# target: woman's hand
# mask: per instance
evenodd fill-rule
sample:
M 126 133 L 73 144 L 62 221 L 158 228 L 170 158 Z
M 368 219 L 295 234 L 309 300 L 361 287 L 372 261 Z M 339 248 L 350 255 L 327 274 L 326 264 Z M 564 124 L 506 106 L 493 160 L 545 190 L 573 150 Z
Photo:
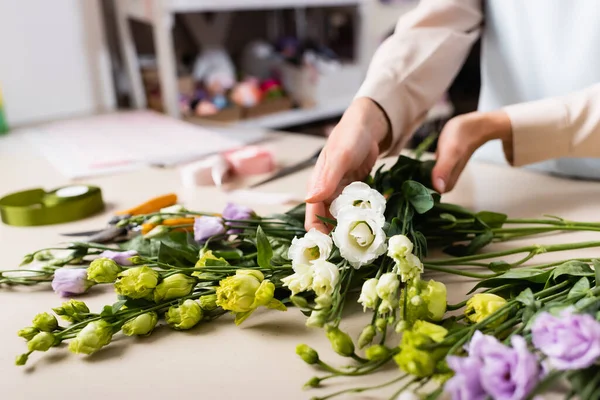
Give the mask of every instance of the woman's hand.
M 376 103 L 367 98 L 357 98 L 349 107 L 338 124 L 333 130 L 318 160 L 309 182 L 307 198 L 305 226 L 307 230 L 315 228 L 325 233 L 329 230 L 325 224 L 319 220 L 317 216 L 329 216 L 329 205 L 344 187 L 351 182 L 364 179 L 371 171 L 379 154 L 379 145 L 386 137 L 389 131 L 389 123 L 385 114 Z
M 435 189 L 441 193 L 447 192 L 453 189 L 466 164 L 476 149 L 490 140 L 497 139 L 502 139 L 505 154 L 509 162 L 512 162 L 512 128 L 510 119 L 506 113 L 502 110 L 491 112 L 476 112 L 460 115 L 450 120 L 444 127 L 439 137 L 437 149 L 437 161 L 432 173 L 432 181 Z

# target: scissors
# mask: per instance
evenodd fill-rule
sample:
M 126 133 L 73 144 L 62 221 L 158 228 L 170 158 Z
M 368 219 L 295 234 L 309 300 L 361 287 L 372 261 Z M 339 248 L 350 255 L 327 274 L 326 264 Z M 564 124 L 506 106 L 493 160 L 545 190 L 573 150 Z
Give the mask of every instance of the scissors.
M 317 161 L 322 150 L 321 147 L 314 155 L 307 159 L 292 165 L 283 168 L 279 171 L 270 177 L 264 180 L 257 183 L 251 185 L 249 188 L 254 188 L 279 179 L 292 174 L 300 171 L 304 169 L 315 165 Z
M 127 210 L 118 211 L 109 222 L 107 227 L 101 229 L 77 232 L 63 233 L 62 236 L 75 237 L 87 236 L 85 240 L 89 242 L 103 243 L 115 241 L 127 240 L 131 232 L 128 227 L 123 227 L 116 225 L 122 220 L 137 215 L 157 212 L 161 209 L 173 205 L 177 203 L 177 196 L 174 194 L 165 194 L 167 195 L 158 196 Z

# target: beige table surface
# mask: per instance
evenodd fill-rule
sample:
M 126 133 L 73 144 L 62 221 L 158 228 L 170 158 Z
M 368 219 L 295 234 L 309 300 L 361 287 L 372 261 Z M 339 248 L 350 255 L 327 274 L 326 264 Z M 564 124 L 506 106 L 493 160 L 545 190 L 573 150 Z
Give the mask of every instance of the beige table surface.
M 322 331 L 305 328 L 303 316 L 294 308 L 285 313 L 272 311 L 258 312 L 239 328 L 227 317 L 184 333 L 162 328 L 149 338 L 116 340 L 106 349 L 90 357 L 71 355 L 64 349 L 54 349 L 45 354 L 36 353 L 25 368 L 13 366 L 14 357 L 25 350 L 25 343 L 14 333 L 28 324 L 35 314 L 60 304 L 62 300 L 44 285 L 36 288 L 0 289 L 0 399 L 61 399 L 68 398 L 101 399 L 155 399 L 185 397 L 203 399 L 304 399 L 346 387 L 342 382 L 332 384 L 328 390 L 301 391 L 302 384 L 316 374 L 314 370 L 299 360 L 294 352 L 296 344 L 303 342 L 317 348 L 323 358 L 337 362 Z M 485 209 L 508 213 L 515 217 L 536 217 L 542 214 L 554 214 L 573 219 L 600 220 L 600 187 L 598 183 L 566 180 L 495 166 L 471 163 L 457 188 L 444 199 L 478 210 Z M 225 204 L 228 195 L 213 188 L 183 189 L 176 170 L 149 169 L 134 172 L 91 179 L 84 182 L 101 186 L 108 208 L 105 213 L 76 223 L 34 228 L 18 228 L 0 224 L 0 268 L 9 269 L 18 265 L 22 256 L 30 251 L 63 241 L 60 232 L 92 229 L 103 226 L 114 210 L 132 205 L 157 194 L 176 191 L 187 207 L 218 212 Z M 51 188 L 70 183 L 21 141 L 17 133 L 0 140 L 0 194 L 37 186 Z M 277 150 L 277 161 L 285 165 L 309 156 L 323 143 L 319 138 L 288 134 L 275 136 L 267 145 Z M 303 197 L 308 170 L 262 187 L 263 191 L 289 191 Z M 451 275 L 442 279 L 448 286 L 449 302 L 461 301 L 473 283 Z M 83 298 L 94 311 L 116 299 L 111 290 L 95 287 Z M 536 239 L 541 243 L 600 239 L 599 233 L 574 233 Z M 342 325 L 355 337 L 366 322 L 366 316 L 355 308 Z M 357 385 L 382 383 L 398 375 L 393 367 L 370 378 L 352 380 Z M 284 211 L 288 206 L 262 206 L 248 203 L 260 213 Z M 368 392 L 352 398 L 386 398 L 394 391 L 384 390 L 372 395 Z M 577 252 L 578 256 L 598 256 L 598 249 Z M 518 243 L 505 243 L 497 248 L 515 247 Z M 557 256 L 546 254 L 546 260 Z

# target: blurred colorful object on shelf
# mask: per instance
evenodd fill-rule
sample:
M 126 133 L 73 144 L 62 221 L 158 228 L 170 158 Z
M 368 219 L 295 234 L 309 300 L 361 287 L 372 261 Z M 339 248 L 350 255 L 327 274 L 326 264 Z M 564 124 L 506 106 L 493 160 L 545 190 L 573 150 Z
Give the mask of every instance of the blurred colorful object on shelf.
M 0 88 L 0 134 L 8 132 L 8 125 L 6 119 L 6 117 L 4 111 L 2 93 Z
M 249 78 L 239 83 L 233 88 L 231 95 L 231 100 L 236 104 L 242 107 L 250 108 L 255 106 L 261 101 L 262 97 L 262 93 L 259 87 L 258 82 L 255 78 Z

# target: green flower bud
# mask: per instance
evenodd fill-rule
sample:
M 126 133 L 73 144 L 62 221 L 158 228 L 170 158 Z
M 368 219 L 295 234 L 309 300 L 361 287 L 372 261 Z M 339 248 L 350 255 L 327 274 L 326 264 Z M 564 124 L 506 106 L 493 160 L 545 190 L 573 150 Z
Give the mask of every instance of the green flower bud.
M 366 357 L 369 361 L 379 361 L 383 360 L 390 355 L 390 350 L 386 347 L 382 345 L 373 345 L 367 349 L 365 353 Z
M 309 318 L 307 318 L 306 322 L 306 326 L 309 327 L 322 328 L 325 324 L 327 320 L 327 312 L 324 310 L 316 310 L 311 312 L 311 314 Z
M 334 351 L 340 355 L 347 357 L 354 355 L 355 348 L 353 343 L 349 335 L 341 330 L 337 327 L 331 326 L 326 327 L 326 334 L 331 344 Z
M 471 322 L 477 323 L 482 321 L 503 307 L 506 303 L 505 299 L 497 295 L 489 293 L 480 293 L 473 295 L 467 302 L 465 313 L 468 318 Z M 491 328 L 495 328 L 504 322 L 508 316 L 506 313 L 504 316 L 498 319 L 488 326 Z
M 304 297 L 298 296 L 291 296 L 290 299 L 295 306 L 299 308 L 304 309 L 309 308 L 309 305 L 307 301 Z
M 32 327 L 27 327 L 18 331 L 17 334 L 18 336 L 23 338 L 28 341 L 30 340 L 40 332 L 40 330 L 36 328 Z
M 267 305 L 273 298 L 275 288 L 273 283 L 268 280 L 264 280 L 264 276 L 260 271 L 254 270 L 237 270 L 236 275 L 228 277 L 220 281 L 219 286 L 216 290 L 217 300 L 217 304 L 224 309 L 238 313 L 243 313 L 252 311 L 261 306 Z
M 85 314 L 91 312 L 87 306 L 84 302 L 72 299 L 68 301 L 63 303 L 61 307 L 51 309 L 64 320 L 68 322 L 82 322 L 86 317 L 79 314 Z
M 116 262 L 111 259 L 107 258 L 99 258 L 91 262 L 91 263 L 87 270 L 87 279 L 96 283 L 114 283 L 122 269 L 120 267 Z
M 303 361 L 310 365 L 312 365 L 318 363 L 319 359 L 318 353 L 313 349 L 307 345 L 305 344 L 299 344 L 296 348 L 296 354 L 301 357 Z
M 395 330 L 396 333 L 400 333 L 404 332 L 407 328 L 408 327 L 406 321 L 402 320 L 397 323 Z
M 219 306 L 216 304 L 217 296 L 215 295 L 206 295 L 200 297 L 199 300 L 200 307 L 205 311 L 209 311 L 209 312 L 214 310 Z
M 447 328 L 425 321 L 418 320 L 414 323 L 412 327 L 412 331 L 416 333 L 422 334 L 427 336 L 433 340 L 438 343 L 443 341 L 448 332 Z
M 316 388 L 320 386 L 321 380 L 321 379 L 317 377 L 313 377 L 303 386 L 306 388 Z
M 46 352 L 49 348 L 53 346 L 56 340 L 55 336 L 49 332 L 40 332 L 31 339 L 28 343 L 28 347 L 29 351 L 39 351 Z
M 167 277 L 154 289 L 154 301 L 158 303 L 169 300 L 186 296 L 191 292 L 196 283 L 196 279 L 185 275 L 181 273 L 178 273 Z
M 430 329 L 432 324 L 426 323 L 430 325 L 416 326 L 421 331 L 404 331 L 400 346 L 400 351 L 394 358 L 400 369 L 407 373 L 421 378 L 432 376 L 436 371 L 436 365 L 446 354 L 448 348 L 440 348 L 429 350 L 424 349 L 425 346 L 431 345 L 436 343 L 436 341 L 424 333 Z M 433 335 L 437 337 L 439 333 L 436 329 Z M 437 328 L 445 329 L 441 327 Z
M 173 328 L 179 330 L 185 330 L 190 329 L 200 322 L 203 316 L 202 309 L 198 303 L 190 299 L 188 299 L 178 306 L 171 306 L 166 314 L 166 322 Z
M 143 265 L 146 261 L 144 258 L 138 255 L 136 255 L 129 258 L 129 260 L 132 265 Z
M 74 353 L 79 354 L 87 354 L 89 355 L 94 353 L 110 343 L 113 335 L 113 326 L 104 320 L 99 320 L 88 323 L 69 344 L 69 350 Z
M 52 253 L 48 250 L 44 250 L 42 251 L 36 252 L 34 256 L 34 260 L 39 261 L 48 261 L 52 259 L 53 257 Z
M 164 225 L 160 225 L 155 227 L 143 236 L 145 240 L 146 239 L 158 238 L 159 237 L 164 236 L 170 232 L 170 228 Z
M 201 268 L 206 267 L 208 263 L 212 266 L 216 265 L 225 266 L 230 265 L 224 258 L 220 257 L 216 257 L 211 250 L 206 250 L 202 249 L 199 255 L 199 259 L 195 265 L 195 268 Z M 201 277 L 203 273 L 200 271 L 196 271 L 191 275 L 194 276 Z
M 158 283 L 159 273 L 146 266 L 141 266 L 128 269 L 120 273 L 114 285 L 116 292 L 120 295 L 135 299 L 143 298 L 151 294 Z
M 358 341 L 358 345 L 361 349 L 370 344 L 373 340 L 376 334 L 376 329 L 373 325 L 369 325 L 364 328 L 359 337 Z
M 447 292 L 444 284 L 433 280 L 427 282 L 415 279 L 402 292 L 401 297 L 407 295 L 409 300 L 406 305 L 406 310 L 403 309 L 404 304 L 400 301 L 401 315 L 406 315 L 406 322 L 411 325 L 418 320 L 438 321 L 442 320 L 445 313 L 447 304 L 446 300 Z
M 330 308 L 332 303 L 332 299 L 331 295 L 323 294 L 315 298 L 316 305 L 317 304 L 318 305 L 322 308 Z
M 28 360 L 28 358 L 29 354 L 25 353 L 16 357 L 15 364 L 15 365 L 20 366 L 21 366 L 25 365 Z
M 24 256 L 21 263 L 20 262 L 20 266 L 23 266 L 29 264 L 34 261 L 34 255 L 32 254 L 28 254 Z
M 381 332 L 382 332 L 386 331 L 387 327 L 387 319 L 383 318 L 377 318 L 375 322 L 375 326 L 376 326 L 378 331 Z
M 34 318 L 32 322 L 33 327 L 38 329 L 41 331 L 51 332 L 55 330 L 58 326 L 58 322 L 54 315 L 45 312 L 43 313 L 37 314 Z
M 156 325 L 158 320 L 158 315 L 154 312 L 149 312 L 140 315 L 128 321 L 123 325 L 122 330 L 125 335 L 129 336 L 133 336 L 137 335 L 140 336 L 148 335 L 152 332 Z

